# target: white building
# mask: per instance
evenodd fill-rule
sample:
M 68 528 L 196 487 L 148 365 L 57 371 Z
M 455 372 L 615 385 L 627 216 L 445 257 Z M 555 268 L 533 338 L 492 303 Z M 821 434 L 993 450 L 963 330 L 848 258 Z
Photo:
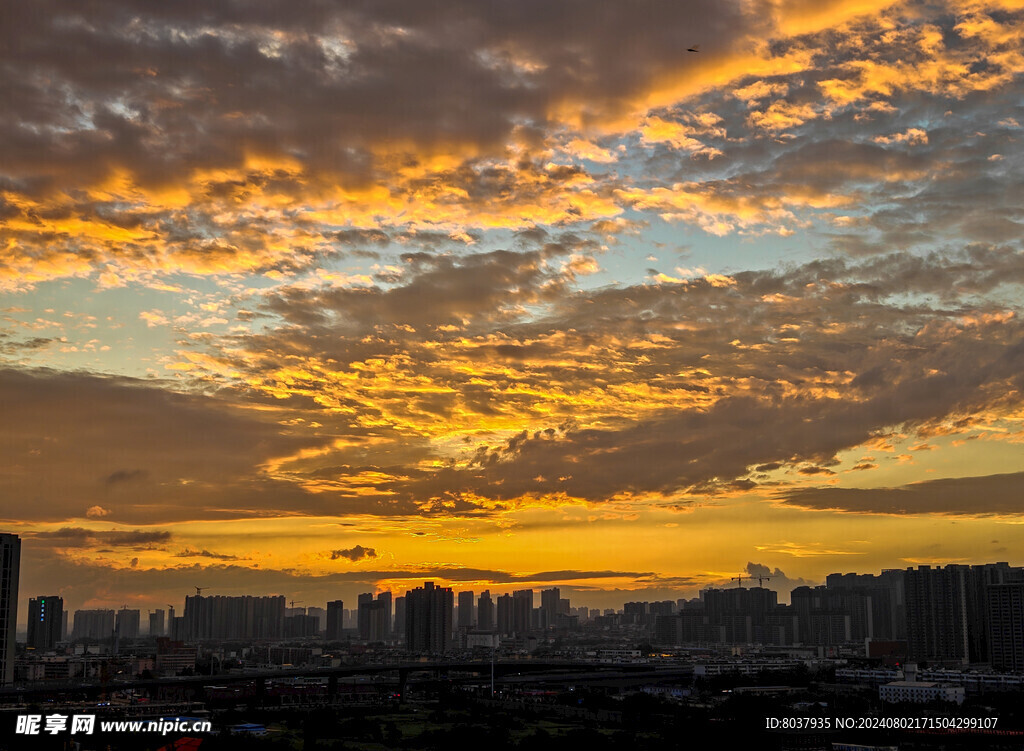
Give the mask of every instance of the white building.
M 965 697 L 965 687 L 934 682 L 905 680 L 892 682 L 879 686 L 879 695 L 881 700 L 888 703 L 903 702 L 925 703 L 937 700 L 950 703 L 962 704 Z

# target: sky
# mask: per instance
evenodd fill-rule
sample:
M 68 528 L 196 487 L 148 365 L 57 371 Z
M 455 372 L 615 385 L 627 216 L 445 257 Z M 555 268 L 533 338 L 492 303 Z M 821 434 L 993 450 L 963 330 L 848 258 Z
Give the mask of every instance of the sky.
M 281 594 L 308 607 L 370 591 L 402 592 L 423 581 L 494 593 L 559 584 L 577 606 L 616 607 L 626 600 L 674 599 L 757 576 L 782 593 L 837 572 L 1024 559 L 1024 232 L 1024 2 L 1020 0 L 685 0 L 177 2 L 41 0 L 0 4 L 0 530 L 23 537 L 21 598 L 61 594 L 68 608 L 181 606 L 186 594 Z

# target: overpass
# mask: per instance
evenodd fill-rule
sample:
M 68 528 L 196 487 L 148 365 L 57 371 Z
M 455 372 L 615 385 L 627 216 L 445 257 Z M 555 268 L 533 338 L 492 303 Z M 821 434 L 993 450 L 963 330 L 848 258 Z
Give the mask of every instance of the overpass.
M 395 674 L 400 694 L 404 694 L 410 675 L 420 672 L 432 673 L 436 680 L 446 680 L 451 673 L 470 673 L 488 679 L 493 674 L 496 682 L 526 682 L 543 676 L 548 680 L 592 680 L 597 676 L 617 681 L 625 677 L 663 679 L 693 674 L 691 666 L 680 666 L 668 671 L 652 663 L 596 663 L 565 660 L 531 659 L 507 660 L 441 660 L 370 663 L 321 668 L 301 668 L 234 672 L 206 675 L 86 682 L 79 681 L 38 683 L 0 689 L 0 704 L 21 703 L 42 699 L 61 697 L 101 698 L 115 691 L 139 690 L 155 695 L 161 692 L 186 693 L 198 699 L 204 696 L 208 687 L 245 683 L 255 683 L 259 691 L 268 681 L 304 678 L 326 678 L 330 697 L 336 694 L 340 679 L 362 676 L 377 676 Z

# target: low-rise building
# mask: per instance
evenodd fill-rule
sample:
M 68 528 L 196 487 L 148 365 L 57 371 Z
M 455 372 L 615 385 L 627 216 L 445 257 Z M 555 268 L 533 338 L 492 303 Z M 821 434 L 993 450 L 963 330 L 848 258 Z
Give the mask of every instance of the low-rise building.
M 965 687 L 927 681 L 905 681 L 896 681 L 879 686 L 879 696 L 882 701 L 888 703 L 906 702 L 923 703 L 938 701 L 962 704 L 965 697 Z

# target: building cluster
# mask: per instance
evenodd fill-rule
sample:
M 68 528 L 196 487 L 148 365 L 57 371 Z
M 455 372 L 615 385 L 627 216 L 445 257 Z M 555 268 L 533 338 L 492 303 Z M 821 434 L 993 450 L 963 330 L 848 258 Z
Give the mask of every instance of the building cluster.
M 1013 567 L 1003 562 L 978 565 L 921 566 L 902 570 L 888 570 L 878 574 L 831 574 L 823 586 L 793 588 L 790 605 L 778 604 L 776 592 L 760 587 L 705 590 L 698 599 L 682 602 L 678 612 L 655 618 L 655 640 L 663 645 L 695 643 L 840 646 L 866 643 L 869 656 L 895 656 L 922 662 L 960 664 L 987 663 L 997 670 L 1024 671 L 1024 567 Z
M 667 647 L 691 645 L 762 645 L 766 648 L 812 648 L 820 655 L 849 655 L 855 649 L 868 656 L 941 665 L 986 664 L 999 671 L 1024 673 L 1024 567 L 994 563 L 979 565 L 922 566 L 873 574 L 831 574 L 823 586 L 793 588 L 789 604 L 779 604 L 777 592 L 763 587 L 708 588 L 692 599 L 624 603 L 620 610 L 574 607 L 557 586 L 541 590 L 523 589 L 501 594 L 460 592 L 429 582 L 396 596 L 387 591 L 360 594 L 350 609 L 339 598 L 319 607 L 302 607 L 282 596 L 232 596 L 195 594 L 187 596 L 180 616 L 171 605 L 148 613 L 145 623 L 139 609 L 81 609 L 69 614 L 59 594 L 29 598 L 27 638 L 21 660 L 30 672 L 52 677 L 89 676 L 100 658 L 118 660 L 145 653 L 138 645 L 149 644 L 150 663 L 124 666 L 170 675 L 195 667 L 198 653 L 215 645 L 234 644 L 226 654 L 264 654 L 269 663 L 285 663 L 341 643 L 350 655 L 361 649 L 437 655 L 457 650 L 489 649 L 531 650 L 558 637 L 565 646 L 597 637 Z M 14 681 L 20 541 L 16 535 L 0 534 L 0 683 Z

